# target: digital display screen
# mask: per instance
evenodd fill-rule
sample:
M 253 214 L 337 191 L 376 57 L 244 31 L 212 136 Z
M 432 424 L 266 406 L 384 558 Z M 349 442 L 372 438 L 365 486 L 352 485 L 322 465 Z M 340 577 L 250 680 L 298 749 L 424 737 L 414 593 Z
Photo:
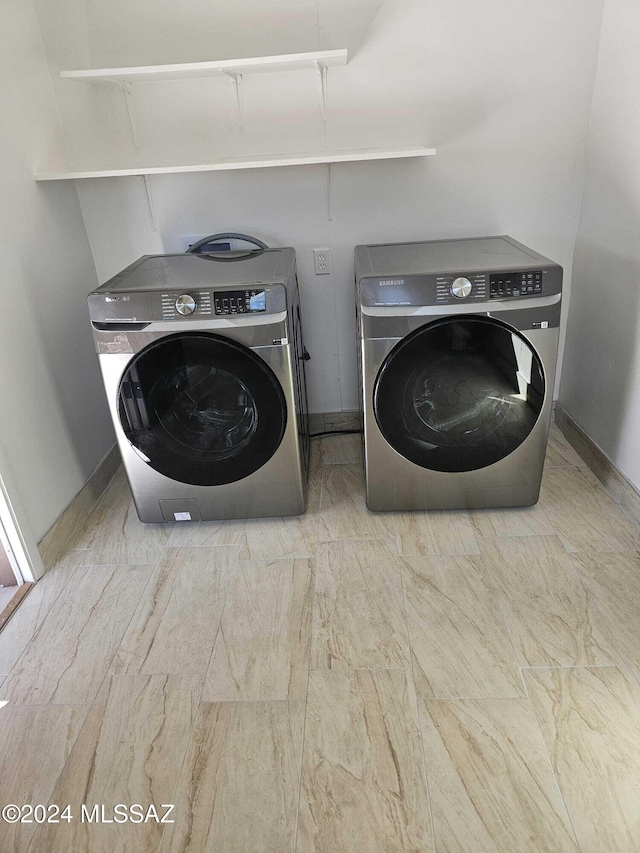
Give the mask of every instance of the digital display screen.
M 214 303 L 214 310 L 216 315 L 223 315 L 253 313 L 262 312 L 266 311 L 266 290 L 250 289 L 252 290 L 214 291 L 213 295 Z
M 254 311 L 266 311 L 266 295 L 265 291 L 259 291 L 250 296 L 249 301 L 249 310 L 253 312 Z

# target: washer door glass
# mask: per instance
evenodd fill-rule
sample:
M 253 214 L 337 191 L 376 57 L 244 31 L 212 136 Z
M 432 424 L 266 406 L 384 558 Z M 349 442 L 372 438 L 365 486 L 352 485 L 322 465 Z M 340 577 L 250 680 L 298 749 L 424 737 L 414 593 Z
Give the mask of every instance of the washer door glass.
M 186 333 L 163 338 L 142 350 L 131 362 L 121 381 L 119 393 L 119 415 L 125 434 L 138 453 L 152 468 L 173 480 L 194 485 L 221 485 L 241 480 L 257 470 L 271 458 L 281 443 L 286 424 L 286 402 L 280 384 L 270 367 L 249 349 L 230 340 L 204 333 Z
M 541 361 L 529 342 L 516 330 L 492 318 L 466 317 L 442 319 L 418 330 L 401 341 L 387 356 L 375 380 L 373 406 L 377 423 L 387 442 L 406 459 L 424 468 L 445 472 L 457 472 L 477 470 L 497 462 L 512 453 L 530 434 L 542 410 L 545 393 L 545 381 Z

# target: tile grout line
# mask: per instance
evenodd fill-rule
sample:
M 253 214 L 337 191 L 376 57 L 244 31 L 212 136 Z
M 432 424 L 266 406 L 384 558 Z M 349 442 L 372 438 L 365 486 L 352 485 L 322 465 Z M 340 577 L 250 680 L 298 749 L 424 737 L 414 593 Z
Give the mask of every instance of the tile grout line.
M 399 572 L 403 598 L 403 605 L 407 637 L 411 678 L 416 704 L 417 720 L 421 749 L 423 767 L 427 796 L 427 802 L 431 827 L 431 834 L 434 853 L 437 853 L 437 845 L 431 797 L 429 777 L 429 773 L 427 765 L 422 726 L 422 717 L 415 678 L 414 663 L 414 658 L 407 612 L 406 590 L 404 580 L 404 574 L 401 568 Z
M 313 567 L 312 574 L 313 581 L 311 599 L 309 630 L 308 649 L 307 686 L 304 703 L 304 714 L 300 754 L 300 767 L 295 825 L 293 837 L 293 844 L 292 853 L 295 853 L 298 847 L 298 836 L 300 811 L 302 796 L 302 786 L 304 766 L 304 758 L 306 739 L 306 731 L 308 708 L 309 687 L 311 675 L 311 657 L 313 645 L 313 634 L 315 607 L 315 599 L 318 557 L 312 558 Z
M 322 443 L 319 449 L 320 456 L 318 477 L 319 475 L 318 513 L 315 540 L 313 544 L 312 575 L 313 580 L 310 613 L 308 648 L 307 686 L 304 709 L 304 715 L 300 756 L 300 767 L 298 793 L 292 853 L 298 849 L 298 838 L 300 811 L 302 796 L 302 790 L 308 707 L 309 688 L 312 670 L 311 663 L 313 649 L 314 621 L 316 602 L 316 591 L 319 556 L 321 512 L 323 483 L 324 479 L 322 473 L 323 465 L 323 448 Z
M 532 702 L 528 687 L 523 677 L 527 700 L 536 724 L 538 734 L 551 769 L 558 793 L 565 809 L 565 811 L 573 836 L 578 852 L 582 849 L 577 836 L 572 818 L 563 793 L 560 784 L 552 759 L 543 734 L 541 724 Z
M 199 711 L 202 704 L 201 698 L 204 687 L 204 680 L 203 682 L 198 699 L 194 706 L 194 710 L 188 735 L 185 739 L 185 747 L 176 776 L 170 802 L 175 806 L 176 802 L 176 796 L 181 779 L 183 770 L 191 744 L 196 723 L 198 719 Z M 156 853 L 160 853 L 164 844 L 165 836 L 169 830 L 165 827 L 161 833 L 158 845 L 156 848 Z M 167 679 L 172 676 L 166 675 Z
M 623 666 L 628 665 L 625 661 L 624 663 L 606 664 L 599 665 L 595 664 L 578 664 L 554 665 L 550 664 L 546 665 L 528 666 L 519 667 L 523 670 L 560 669 L 603 669 L 614 668 L 619 669 Z
M 179 769 L 176 774 L 176 779 L 172 794 L 171 802 L 175 805 L 176 796 L 189 750 L 191 746 L 196 723 L 203 703 L 202 698 L 206 684 L 207 677 L 214 651 L 232 583 L 238 570 L 240 546 L 239 544 L 233 568 L 228 582 L 217 628 L 208 663 L 204 671 L 197 702 L 194 702 L 194 711 L 188 736 L 185 740 L 185 747 Z M 160 837 L 159 843 L 156 849 L 156 853 L 161 853 L 167 834 L 169 830 L 165 827 Z M 163 547 L 158 560 L 158 564 L 169 549 L 170 532 Z M 166 673 L 167 678 L 172 677 Z
M 508 622 L 504 615 L 504 611 L 501 600 L 502 594 L 496 588 L 489 564 L 489 562 L 482 554 L 480 560 L 482 562 L 489 584 L 489 586 L 495 597 L 502 622 L 511 646 L 514 661 L 518 671 L 525 694 L 527 695 L 525 679 L 522 673 L 523 667 L 520 666 L 515 644 Z

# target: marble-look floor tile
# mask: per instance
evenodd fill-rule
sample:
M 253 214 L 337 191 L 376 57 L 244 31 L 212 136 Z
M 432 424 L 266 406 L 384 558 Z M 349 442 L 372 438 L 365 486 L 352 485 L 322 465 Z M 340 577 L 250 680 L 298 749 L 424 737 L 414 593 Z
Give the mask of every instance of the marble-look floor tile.
M 358 410 L 350 411 L 329 413 L 325 413 L 323 417 L 323 426 L 324 430 L 329 431 L 353 429 L 361 429 L 361 425 L 362 415 Z
M 410 641 L 417 692 L 420 697 L 515 697 L 524 695 L 524 688 L 510 640 L 484 566 L 479 558 L 459 557 L 404 557 L 402 563 Z
M 167 544 L 167 548 L 202 547 L 211 547 L 235 545 L 240 545 L 244 540 L 244 533 L 247 519 L 233 519 L 231 520 L 192 522 L 177 523 L 170 526 L 170 532 Z
M 304 701 L 289 702 L 262 702 L 201 703 L 174 798 L 177 819 L 174 825 L 166 827 L 162 847 L 163 853 L 246 853 L 258 851 L 293 851 L 300 778 L 300 767 L 305 708 Z
M 565 467 L 569 466 L 580 467 L 584 467 L 586 463 L 569 443 L 556 425 L 552 424 L 550 429 L 545 461 L 546 467 Z
M 0 698 L 16 704 L 83 704 L 92 702 L 106 674 L 153 569 L 148 565 L 137 566 L 79 567 L 29 643 L 4 684 Z
M 22 706 L 8 705 L 0 709 L 0 804 L 31 805 L 48 804 L 56 782 L 67 760 L 89 710 L 89 706 Z M 27 853 L 36 824 L 10 824 L 2 819 L 0 823 L 0 849 L 5 853 Z M 48 853 L 42 846 L 36 853 Z
M 320 541 L 328 541 L 348 539 L 391 538 L 395 536 L 395 521 L 392 513 L 373 513 L 367 509 L 365 499 L 364 474 L 361 466 L 353 464 L 326 465 L 323 469 L 320 521 Z
M 640 686 L 628 670 L 615 667 L 596 668 L 524 669 L 525 680 L 577 838 L 582 851 L 605 851 L 609 853 L 632 853 L 637 850 L 640 840 Z
M 168 542 L 168 547 L 210 547 L 236 544 L 242 546 L 238 556 L 244 560 L 274 560 L 284 558 L 308 558 L 313 556 L 318 537 L 321 471 L 318 469 L 309 476 L 306 513 L 298 516 L 203 522 L 192 524 L 177 524 L 173 526 Z
M 565 548 L 570 551 L 587 551 L 620 552 L 640 549 L 640 528 L 626 517 L 593 475 L 587 469 L 565 468 L 549 468 L 544 474 L 540 500 Z
M 640 551 L 623 553 L 572 554 L 571 560 L 585 587 L 593 594 L 598 607 L 609 630 L 613 637 L 622 660 L 640 668 Z
M 306 513 L 300 515 L 278 518 L 250 519 L 245 526 L 240 555 L 241 560 L 274 560 L 284 558 L 308 558 L 314 556 L 319 535 L 320 501 L 322 478 L 321 467 L 309 473 Z
M 458 851 L 468 853 L 556 853 L 578 850 L 571 827 L 532 709 L 526 699 L 468 699 L 464 700 L 429 700 L 420 702 L 422 730 L 437 851 Z
M 400 566 L 392 546 L 393 540 L 355 541 L 328 542 L 319 546 L 317 564 L 313 619 L 311 662 L 312 669 L 346 669 L 400 667 L 408 666 L 410 662 Z
M 591 665 L 610 665 L 620 662 L 618 649 L 592 596 L 580 581 L 558 536 L 484 540 L 483 549 L 492 584 L 498 596 L 503 614 L 520 666 Z
M 239 562 L 228 595 L 205 684 L 202 701 L 304 699 L 306 695 L 309 661 L 309 645 L 313 575 L 312 562 L 308 560 L 281 560 L 270 562 Z
M 336 464 L 357 464 L 362 465 L 362 436 L 359 434 L 349 435 L 351 434 L 344 435 L 326 436 L 318 440 L 321 446 L 322 463 L 325 465 Z
M 112 817 L 115 805 L 142 804 L 144 811 L 150 805 L 155 805 L 161 817 L 166 810 L 161 805 L 173 803 L 173 794 L 195 716 L 201 685 L 192 679 L 161 675 L 120 675 L 112 677 L 104 693 L 104 702 L 93 706 L 76 741 L 70 756 L 50 798 L 51 802 L 69 804 L 76 819 L 69 823 L 44 825 L 38 829 L 33 844 L 35 850 L 50 853 L 67 853 L 71 851 L 90 851 L 94 853 L 156 853 L 164 826 L 152 820 L 144 823 L 115 823 L 106 824 L 82 822 L 79 818 L 83 803 L 91 809 L 93 804 L 104 806 L 107 817 Z M 184 821 L 184 816 L 171 813 L 170 818 Z
M 97 471 L 92 474 L 88 481 L 41 541 L 38 546 L 45 567 L 50 568 L 56 565 L 69 551 L 77 548 L 87 531 L 87 523 L 110 481 L 116 476 L 116 483 L 122 482 L 122 476 L 120 472 L 121 460 L 118 449 L 114 446 Z
M 139 520 L 133 501 L 127 488 L 120 495 L 100 526 L 88 549 L 84 552 L 83 561 L 85 565 L 141 564 L 145 563 L 156 564 L 169 537 L 168 524 L 146 524 Z
M 437 555 L 479 555 L 480 550 L 469 512 L 461 511 L 448 511 L 410 512 L 394 514 L 396 524 L 398 553 L 404 556 Z
M 113 664 L 113 673 L 161 673 L 204 677 L 212 652 L 230 582 L 237 563 L 238 545 L 212 548 L 175 548 L 167 549 L 141 599 L 125 634 Z
M 471 512 L 472 522 L 477 533 L 484 538 L 500 537 L 516 537 L 554 535 L 555 530 L 551 521 L 539 502 L 531 507 L 502 508 L 482 510 L 475 510 Z
M 337 672 L 312 672 L 310 677 L 298 829 L 298 853 L 313 851 L 332 853 L 411 851 L 421 853 L 434 850 L 421 742 L 411 693 L 404 670 Z
M 80 552 L 70 552 L 62 558 L 37 582 L 26 597 L 21 603 L 0 633 L 0 676 L 8 674 L 19 658 L 75 571 L 81 559 Z
M 124 469 L 121 464 L 96 501 L 80 500 L 80 508 L 86 509 L 85 514 L 69 512 L 68 518 L 58 519 L 62 522 L 58 529 L 52 529 L 41 542 L 39 547 L 42 548 L 43 558 L 47 560 L 46 565 L 59 559 L 63 551 L 74 550 L 86 550 L 94 540 L 100 528 L 119 501 L 129 492 Z M 80 494 L 87 498 L 91 491 L 84 488 Z

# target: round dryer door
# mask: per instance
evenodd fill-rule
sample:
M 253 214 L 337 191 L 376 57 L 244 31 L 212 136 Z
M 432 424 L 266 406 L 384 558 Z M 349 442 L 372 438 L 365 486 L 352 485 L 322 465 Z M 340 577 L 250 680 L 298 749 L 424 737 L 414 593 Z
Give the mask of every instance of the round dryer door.
M 404 338 L 387 356 L 376 378 L 373 403 L 377 423 L 386 440 L 402 456 L 423 468 L 444 472 L 474 471 L 500 461 L 514 451 L 530 434 L 542 410 L 545 394 L 545 382 L 542 364 L 532 345 L 516 330 L 492 318 L 462 316 L 435 321 Z
M 131 362 L 121 381 L 119 393 L 119 411 L 121 424 L 131 444 L 153 469 L 175 481 L 205 486 L 226 484 L 241 480 L 256 471 L 271 458 L 281 443 L 287 420 L 286 402 L 279 382 L 270 367 L 249 349 L 230 340 L 204 333 L 184 333 L 163 338 L 145 348 Z

